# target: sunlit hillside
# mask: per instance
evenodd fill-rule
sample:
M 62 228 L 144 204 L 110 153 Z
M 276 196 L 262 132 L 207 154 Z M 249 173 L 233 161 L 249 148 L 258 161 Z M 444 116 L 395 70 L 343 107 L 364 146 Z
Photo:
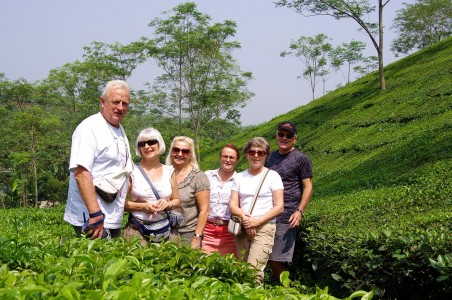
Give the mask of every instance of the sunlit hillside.
M 437 260 L 438 255 L 452 254 L 452 47 L 452 37 L 434 46 L 409 56 L 386 67 L 386 91 L 379 91 L 378 74 L 374 73 L 364 77 L 323 97 L 242 133 L 231 140 L 241 147 L 253 136 L 263 136 L 271 142 L 272 148 L 277 149 L 274 137 L 276 125 L 283 120 L 291 120 L 299 126 L 298 141 L 299 148 L 310 156 L 313 162 L 315 194 L 306 212 L 302 237 L 304 250 L 298 259 L 303 261 L 303 268 L 297 265 L 296 271 L 310 273 L 312 279 L 322 280 L 343 290 L 359 287 L 373 287 L 379 289 L 381 294 L 396 296 L 403 292 L 415 296 L 426 284 L 440 293 L 452 291 L 452 259 L 442 272 L 451 275 L 444 281 L 436 282 L 436 278 L 443 273 L 432 266 L 428 259 Z M 208 150 L 204 155 L 203 168 L 217 168 L 218 152 L 217 148 Z M 247 162 L 243 158 L 238 166 L 240 170 L 246 168 Z

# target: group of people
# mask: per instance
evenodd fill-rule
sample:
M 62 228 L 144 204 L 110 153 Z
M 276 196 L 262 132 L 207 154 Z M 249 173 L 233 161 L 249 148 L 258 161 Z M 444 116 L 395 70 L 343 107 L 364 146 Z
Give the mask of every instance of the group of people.
M 185 136 L 178 136 L 173 139 L 164 165 L 159 157 L 166 152 L 165 143 L 158 129 L 148 128 L 141 131 L 136 140 L 136 155 L 142 159 L 134 166 L 131 158 L 129 142 L 121 124 L 130 106 L 130 90 L 126 82 L 118 80 L 108 82 L 100 98 L 100 112 L 82 121 L 73 133 L 69 168 L 70 172 L 69 188 L 64 220 L 71 224 L 78 236 L 87 235 L 93 238 L 114 238 L 120 236 L 124 210 L 130 213 L 124 233 L 125 238 L 138 237 L 142 244 L 167 240 L 189 244 L 195 249 L 200 249 L 206 253 L 232 254 L 256 267 L 258 271 L 256 280 L 262 284 L 264 277 L 264 269 L 268 262 L 277 281 L 283 271 L 287 270 L 294 253 L 297 230 L 312 195 L 312 168 L 310 158 L 295 147 L 297 128 L 292 122 L 283 122 L 277 128 L 275 137 L 279 148 L 271 153 L 268 141 L 261 137 L 252 138 L 245 145 L 242 152 L 233 143 L 225 144 L 219 152 L 220 168 L 201 172 L 196 157 L 193 140 Z M 242 226 L 241 232 L 235 236 L 228 231 L 228 224 L 232 216 L 239 219 Z M 238 173 L 235 168 L 242 154 L 248 161 L 247 169 Z M 103 196 L 106 183 L 113 187 L 113 201 Z

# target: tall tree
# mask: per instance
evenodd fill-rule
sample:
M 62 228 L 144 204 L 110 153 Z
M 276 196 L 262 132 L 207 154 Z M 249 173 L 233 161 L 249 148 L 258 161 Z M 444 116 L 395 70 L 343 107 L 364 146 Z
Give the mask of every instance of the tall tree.
M 37 208 L 40 191 L 38 187 L 38 183 L 44 172 L 42 170 L 50 167 L 57 166 L 66 161 L 66 158 L 60 150 L 65 143 L 64 138 L 61 134 L 63 130 L 62 122 L 56 116 L 52 115 L 53 111 L 42 105 L 37 104 L 37 98 L 34 92 L 30 95 L 27 95 L 27 101 L 28 105 L 14 110 L 8 122 L 8 127 L 11 129 L 2 136 L 3 142 L 10 147 L 7 156 L 10 161 L 9 166 L 10 167 L 15 188 L 20 193 L 22 205 L 27 206 L 29 190 L 33 190 L 34 200 L 34 204 Z M 13 88 L 17 89 L 19 88 L 16 84 Z M 24 88 L 29 88 L 26 84 Z M 32 185 L 32 189 L 28 188 Z
M 341 71 L 345 78 L 347 84 L 350 83 L 352 66 L 356 64 L 364 61 L 363 51 L 367 45 L 365 43 L 360 41 L 353 40 L 348 43 L 343 43 L 332 50 L 331 53 L 332 64 L 335 69 Z M 345 76 L 340 68 L 346 63 L 347 70 L 347 74 Z
M 397 54 L 402 53 L 406 54 L 414 48 L 418 49 L 422 49 L 452 35 L 452 0 L 418 0 L 412 4 L 404 3 L 405 7 L 397 11 L 393 26 L 398 31 L 399 36 L 391 42 L 391 51 Z
M 98 99 L 105 83 L 112 79 L 121 79 L 125 80 L 130 77 L 133 71 L 143 60 L 140 54 L 135 51 L 128 46 L 117 44 L 109 45 L 99 42 L 92 42 L 90 46 L 84 48 L 83 60 L 65 64 L 61 67 L 50 70 L 48 77 L 42 82 L 41 91 L 46 94 L 47 102 L 53 102 L 54 104 L 65 108 L 70 114 L 78 116 L 76 123 L 80 120 L 93 113 L 98 111 Z
M 142 52 L 152 57 L 163 71 L 162 75 L 157 78 L 154 86 L 155 104 L 167 115 L 176 117 L 179 121 L 179 133 L 182 133 L 183 124 L 184 120 L 188 121 L 193 132 L 196 149 L 199 159 L 199 135 L 203 127 L 220 115 L 225 114 L 236 107 L 244 104 L 252 95 L 246 88 L 246 83 L 251 77 L 251 73 L 241 71 L 230 53 L 241 46 L 235 41 L 229 41 L 235 34 L 236 24 L 232 21 L 227 20 L 221 23 L 211 23 L 211 17 L 198 11 L 195 3 L 187 2 L 177 6 L 169 12 L 165 12 L 167 19 L 157 18 L 150 22 L 149 26 L 155 29 L 155 39 L 142 38 L 140 42 L 132 43 L 134 47 L 142 47 Z
M 112 78 L 125 80 L 130 77 L 133 71 L 139 63 L 145 62 L 145 56 L 139 52 L 131 45 L 123 45 L 118 43 L 108 44 L 96 41 L 91 43 L 91 46 L 85 47 L 83 56 L 88 68 L 86 70 L 89 75 L 89 71 L 94 73 L 90 76 L 99 79 L 105 82 L 112 79 Z
M 279 0 L 275 2 L 277 6 L 284 6 L 290 8 L 303 15 L 308 16 L 314 16 L 325 15 L 330 16 L 336 19 L 351 19 L 358 23 L 361 29 L 364 30 L 369 37 L 377 52 L 378 56 L 378 61 L 380 84 L 380 89 L 384 91 L 386 87 L 384 74 L 383 53 L 383 8 L 392 0 L 378 0 L 378 22 L 370 22 L 366 21 L 369 14 L 375 11 L 375 7 L 370 4 L 368 0 Z
M 290 43 L 289 50 L 281 52 L 280 57 L 292 56 L 297 58 L 301 61 L 305 68 L 301 77 L 302 77 L 308 80 L 311 88 L 312 95 L 312 99 L 315 99 L 315 95 L 316 85 L 319 78 L 325 77 L 328 72 L 327 67 L 328 63 L 327 58 L 331 49 L 331 44 L 325 41 L 330 39 L 324 34 L 319 34 L 313 37 L 308 37 L 302 36 L 297 40 Z

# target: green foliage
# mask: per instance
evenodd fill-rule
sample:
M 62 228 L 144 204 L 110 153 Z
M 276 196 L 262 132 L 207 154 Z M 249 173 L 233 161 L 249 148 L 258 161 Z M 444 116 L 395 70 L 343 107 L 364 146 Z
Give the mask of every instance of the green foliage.
M 304 66 L 302 77 L 308 80 L 310 84 L 313 100 L 315 97 L 316 84 L 319 78 L 328 74 L 327 65 L 327 58 L 332 49 L 331 43 L 326 42 L 331 39 L 324 34 L 319 34 L 313 37 L 308 37 L 302 36 L 297 40 L 290 43 L 289 50 L 281 52 L 280 57 L 293 56 L 299 59 Z
M 437 42 L 452 35 L 452 0 L 417 0 L 412 4 L 405 3 L 405 8 L 398 10 L 392 27 L 397 28 L 399 35 L 391 44 L 391 50 L 396 53 L 407 53 L 413 49 L 422 49 L 432 45 Z
M 380 0 L 376 1 L 360 0 L 279 0 L 275 2 L 277 6 L 287 7 L 296 11 L 304 16 L 330 16 L 337 20 L 344 19 L 348 19 L 357 23 L 362 31 L 368 35 L 377 53 L 379 62 L 378 66 L 379 68 L 380 90 L 386 90 L 383 60 L 383 48 L 384 34 L 382 30 L 384 28 L 383 19 L 383 15 L 384 7 L 391 1 Z M 376 10 L 378 13 L 373 23 L 371 14 Z M 377 5 L 372 4 L 377 1 Z
M 344 74 L 340 69 L 342 65 L 346 64 L 347 72 L 344 76 L 346 79 L 346 84 L 350 83 L 352 66 L 353 65 L 364 62 L 368 59 L 363 56 L 362 51 L 365 49 L 366 45 L 365 43 L 360 41 L 353 40 L 348 43 L 343 43 L 331 50 L 330 56 L 332 60 L 332 64 L 335 69 L 340 71 Z M 362 69 L 366 69 L 363 66 Z
M 449 263 L 446 257 L 452 247 L 452 155 L 452 92 L 450 83 L 452 76 L 452 37 L 386 67 L 386 73 L 390 83 L 384 93 L 376 88 L 377 74 L 370 74 L 307 105 L 293 110 L 268 122 L 241 132 L 231 139 L 241 148 L 251 136 L 263 136 L 270 142 L 272 149 L 276 149 L 275 133 L 277 124 L 289 119 L 298 125 L 298 146 L 313 160 L 314 176 L 314 196 L 307 209 L 298 243 L 299 247 L 289 277 L 308 286 L 327 286 L 334 294 L 343 296 L 358 289 L 373 290 L 377 296 L 385 299 L 416 298 L 421 294 L 434 298 L 443 298 L 452 294 Z M 218 149 L 213 148 L 206 151 L 203 169 L 217 167 Z M 247 162 L 243 158 L 238 165 L 239 171 L 247 167 Z
M 252 77 L 251 73 L 241 71 L 231 53 L 240 47 L 239 43 L 231 40 L 236 32 L 236 25 L 233 21 L 227 20 L 223 22 L 211 23 L 211 17 L 198 11 L 195 2 L 188 2 L 177 5 L 169 12 L 165 12 L 165 18 L 157 18 L 151 21 L 149 25 L 155 32 L 155 39 L 143 38 L 138 42 L 131 43 L 145 57 L 154 60 L 159 68 L 163 71 L 163 75 L 158 76 L 152 88 L 152 103 L 161 112 L 164 117 L 173 118 L 178 126 L 172 129 L 178 135 L 182 135 L 182 125 L 186 120 L 195 143 L 195 149 L 199 149 L 200 139 L 205 128 L 214 126 L 218 133 L 221 127 L 215 120 L 224 120 L 226 115 L 237 115 L 237 107 L 243 107 L 253 94 L 247 90 L 246 85 Z
M 172 243 L 152 244 L 143 247 L 137 239 L 131 240 L 116 239 L 110 241 L 73 238 L 72 228 L 62 220 L 63 207 L 46 210 L 26 209 L 15 209 L 5 210 L 0 221 L 0 298 L 5 299 L 191 299 L 338 299 L 328 294 L 328 289 L 319 289 L 312 295 L 302 293 L 304 288 L 272 286 L 267 287 L 257 286 L 254 280 L 255 270 L 251 269 L 249 264 L 237 261 L 232 255 L 222 256 L 217 253 L 208 256 L 187 246 L 183 246 Z M 350 298 L 371 299 L 372 293 L 360 291 L 353 294 Z
M 452 280 L 452 254 L 447 254 L 443 255 L 438 255 L 437 261 L 433 259 L 429 258 L 431 266 L 440 271 L 441 276 L 438 276 L 437 281 L 441 282 L 443 281 L 447 281 L 451 282 Z
M 416 298 L 427 294 L 431 299 L 452 296 L 450 267 L 452 192 L 452 156 L 452 92 L 451 88 L 452 42 L 449 38 L 386 67 L 389 85 L 383 93 L 377 87 L 378 75 L 373 73 L 303 107 L 298 108 L 258 126 L 244 128 L 231 137 L 218 143 L 217 136 L 227 134 L 220 130 L 210 131 L 202 141 L 202 170 L 218 168 L 218 152 L 223 143 L 232 141 L 241 148 L 251 136 L 264 136 L 276 150 L 275 133 L 276 125 L 283 120 L 291 120 L 299 126 L 298 146 L 312 158 L 314 169 L 314 196 L 307 210 L 299 240 L 300 249 L 297 253 L 290 273 L 283 276 L 283 286 L 256 287 L 251 280 L 252 274 L 248 267 L 228 257 L 208 256 L 169 243 L 142 248 L 137 241 L 92 241 L 72 238 L 72 229 L 62 221 L 62 210 L 3 210 L 0 222 L 0 296 L 4 298 L 152 298 L 303 299 L 332 298 L 327 292 L 344 297 L 349 294 L 364 298 L 371 298 L 373 293 L 353 292 L 360 289 L 371 290 L 380 298 Z M 96 112 L 99 93 L 97 75 L 88 72 L 89 64 L 76 64 L 55 71 L 43 84 L 30 84 L 22 80 L 10 83 L 0 73 L 0 135 L 0 196 L 3 206 L 17 206 L 20 198 L 12 192 L 14 188 L 26 195 L 31 191 L 29 162 L 34 158 L 37 163 L 38 185 L 44 188 L 41 197 L 65 197 L 70 136 L 77 123 L 87 115 Z M 149 97 L 144 93 L 136 93 L 136 110 L 132 107 L 125 126 L 131 142 L 141 128 L 154 124 L 168 141 L 174 134 L 175 123 L 170 119 L 162 118 L 158 111 L 142 112 L 143 108 L 149 107 Z M 37 138 L 35 151 L 26 151 L 31 144 L 30 129 Z M 322 286 L 312 295 L 303 295 L 307 287 Z M 246 169 L 247 163 L 243 157 L 238 165 L 238 170 Z M 184 133 L 188 132 L 189 124 L 182 123 Z M 225 123 L 218 122 L 218 126 L 227 127 Z

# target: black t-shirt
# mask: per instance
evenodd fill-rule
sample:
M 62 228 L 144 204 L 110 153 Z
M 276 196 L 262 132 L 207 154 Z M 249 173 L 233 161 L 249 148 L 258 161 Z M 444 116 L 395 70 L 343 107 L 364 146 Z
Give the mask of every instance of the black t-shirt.
M 276 218 L 278 223 L 288 223 L 289 218 L 296 210 L 300 201 L 303 187 L 301 181 L 307 178 L 312 178 L 312 164 L 310 158 L 299 150 L 295 149 L 286 154 L 281 154 L 277 151 L 273 151 L 268 158 L 266 165 L 269 169 L 274 170 L 281 176 L 284 187 L 284 212 Z

